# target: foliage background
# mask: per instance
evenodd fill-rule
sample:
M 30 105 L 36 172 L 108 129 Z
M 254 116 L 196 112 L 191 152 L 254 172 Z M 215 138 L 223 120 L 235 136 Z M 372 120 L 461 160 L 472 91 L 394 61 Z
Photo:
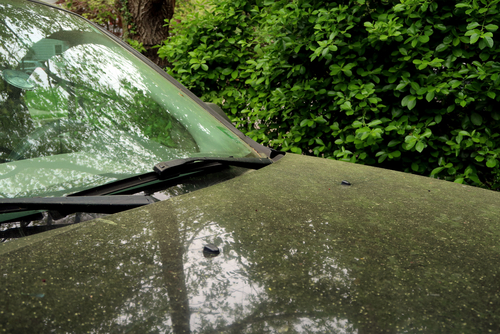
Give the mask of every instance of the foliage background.
M 122 14 L 124 10 L 121 5 L 121 1 L 115 0 L 59 0 L 55 2 L 64 8 L 72 11 L 100 25 L 116 35 L 120 37 L 123 35 L 123 23 Z
M 277 149 L 372 165 L 496 189 L 500 187 L 499 140 L 498 128 L 500 118 L 498 88 L 500 83 L 499 44 L 496 39 L 499 20 L 499 1 L 469 0 L 442 2 L 425 0 L 373 1 L 358 0 L 331 2 L 311 0 L 276 1 L 254 0 L 214 0 L 208 10 L 193 11 L 177 22 L 173 35 L 159 50 L 160 56 L 167 58 L 172 65 L 167 71 L 205 101 L 219 103 L 240 129 L 257 141 Z

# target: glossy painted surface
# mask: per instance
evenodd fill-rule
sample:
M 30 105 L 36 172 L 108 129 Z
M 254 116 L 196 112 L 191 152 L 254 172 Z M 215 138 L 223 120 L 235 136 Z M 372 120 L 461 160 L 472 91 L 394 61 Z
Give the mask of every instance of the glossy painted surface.
M 11 333 L 31 332 L 160 333 L 410 333 L 484 333 L 500 329 L 499 237 L 500 233 L 499 193 L 422 177 L 357 165 L 288 154 L 273 165 L 212 186 L 141 208 L 11 242 L 0 247 L 1 292 L 0 297 L 0 328 Z M 207 243 L 217 246 L 221 252 L 216 257 L 204 257 L 203 248 Z M 351 186 L 340 186 L 342 180 L 350 181 Z

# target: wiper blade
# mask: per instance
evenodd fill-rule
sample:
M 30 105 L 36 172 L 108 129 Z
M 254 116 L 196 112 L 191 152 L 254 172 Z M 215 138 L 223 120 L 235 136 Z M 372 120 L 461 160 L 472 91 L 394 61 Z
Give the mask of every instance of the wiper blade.
M 226 158 L 201 157 L 199 158 L 189 158 L 172 160 L 167 162 L 161 162 L 154 166 L 154 172 L 146 173 L 99 186 L 70 195 L 68 197 L 81 196 L 94 196 L 105 195 L 119 192 L 122 193 L 127 191 L 127 189 L 137 189 L 136 187 L 160 180 L 171 179 L 165 188 L 177 185 L 184 181 L 185 177 L 197 172 L 213 172 L 220 171 L 220 168 L 228 165 L 247 168 L 258 169 L 273 163 L 273 160 L 266 158 L 234 158 L 230 157 Z
M 149 196 L 112 195 L 114 196 L 83 196 L 61 197 L 22 198 L 0 199 L 0 213 L 5 213 L 32 210 L 52 210 L 62 212 L 81 212 L 104 213 L 114 213 L 154 203 L 156 200 Z
M 272 159 L 266 158 L 236 158 L 230 157 L 226 158 L 212 157 L 201 157 L 199 158 L 193 158 L 177 159 L 159 163 L 154 166 L 154 171 L 158 174 L 160 178 L 171 177 L 184 173 L 189 172 L 215 164 L 257 169 L 264 167 L 273 163 Z

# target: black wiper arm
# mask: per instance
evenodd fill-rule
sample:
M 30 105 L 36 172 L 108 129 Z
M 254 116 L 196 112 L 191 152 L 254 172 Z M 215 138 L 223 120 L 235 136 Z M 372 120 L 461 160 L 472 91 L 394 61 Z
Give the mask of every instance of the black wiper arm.
M 172 160 L 167 162 L 161 162 L 154 166 L 154 172 L 147 173 L 116 181 L 112 183 L 102 185 L 70 195 L 68 197 L 81 196 L 94 196 L 105 195 L 118 192 L 122 192 L 141 185 L 160 180 L 173 179 L 168 187 L 174 186 L 182 182 L 184 176 L 178 177 L 183 174 L 186 176 L 192 173 L 199 172 L 220 171 L 220 167 L 228 166 L 228 165 L 254 169 L 259 169 L 273 163 L 273 160 L 266 158 L 234 158 L 230 157 L 226 158 L 202 157 L 198 158 L 189 158 Z
M 226 158 L 212 157 L 200 157 L 198 158 L 193 158 L 177 159 L 159 163 L 154 166 L 154 171 L 158 174 L 160 178 L 170 177 L 202 168 L 216 164 L 227 165 L 247 168 L 258 169 L 273 163 L 273 160 L 266 158 L 236 158 L 230 157 Z
M 0 213 L 5 213 L 32 210 L 53 210 L 61 212 L 81 212 L 104 213 L 115 213 L 156 202 L 152 197 L 148 196 L 112 195 L 114 196 L 88 196 L 56 197 L 24 198 L 0 199 Z

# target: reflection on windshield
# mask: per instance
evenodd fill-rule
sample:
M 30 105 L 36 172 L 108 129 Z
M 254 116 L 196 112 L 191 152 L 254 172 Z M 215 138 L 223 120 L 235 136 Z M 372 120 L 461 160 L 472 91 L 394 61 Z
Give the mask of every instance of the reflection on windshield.
M 0 6 L 0 91 L 0 163 L 10 166 L 8 175 L 0 174 L 0 197 L 59 195 L 75 192 L 72 186 L 87 187 L 150 171 L 156 163 L 173 159 L 200 156 L 241 157 L 253 154 L 250 148 L 185 94 L 162 76 L 87 23 L 73 15 L 32 3 L 1 1 Z M 40 172 L 35 166 L 45 162 L 47 166 L 54 160 L 55 156 L 62 167 L 53 166 Z M 78 183 L 77 179 L 90 179 L 94 181 Z

